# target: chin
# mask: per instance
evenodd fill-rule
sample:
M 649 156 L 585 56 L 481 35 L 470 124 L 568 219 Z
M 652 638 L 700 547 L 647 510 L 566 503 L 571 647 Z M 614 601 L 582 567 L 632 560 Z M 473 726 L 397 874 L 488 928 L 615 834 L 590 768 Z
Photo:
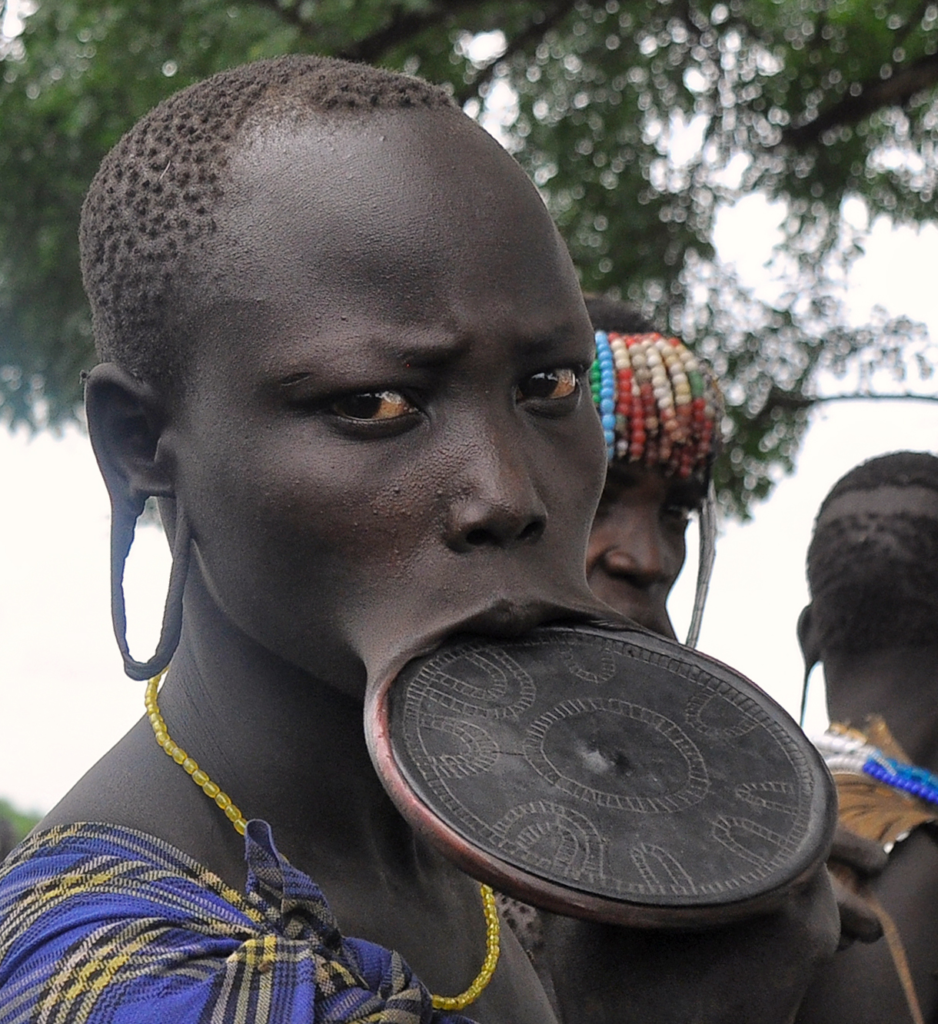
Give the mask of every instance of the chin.
M 614 586 L 604 587 L 600 585 L 593 588 L 594 595 L 618 613 L 652 632 L 670 639 L 675 639 L 676 635 L 666 610 L 653 605 L 649 602 L 636 598 L 632 595 L 623 595 L 619 589 Z

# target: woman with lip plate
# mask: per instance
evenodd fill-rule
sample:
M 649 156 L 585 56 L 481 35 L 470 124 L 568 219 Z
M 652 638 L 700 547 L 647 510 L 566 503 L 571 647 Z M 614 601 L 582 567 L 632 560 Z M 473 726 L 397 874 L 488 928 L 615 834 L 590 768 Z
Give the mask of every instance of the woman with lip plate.
M 605 451 L 587 379 L 595 344 L 572 264 L 538 194 L 511 157 L 437 89 L 416 79 L 321 58 L 293 56 L 232 69 L 174 95 L 137 123 L 105 159 L 82 209 L 83 268 L 101 361 L 86 378 L 89 432 L 113 504 L 113 617 L 127 673 L 148 683 L 147 714 L 70 792 L 0 869 L 0 1021 L 172 1022 L 415 1022 L 790 1021 L 812 972 L 836 944 L 836 914 L 823 868 L 771 914 L 699 935 L 660 934 L 572 921 L 549 936 L 559 1018 L 528 958 L 493 913 L 491 894 L 434 850 L 399 814 L 376 775 L 363 737 L 362 712 L 368 684 L 457 630 L 511 637 L 552 618 L 605 614 L 584 579 L 588 530 L 603 484 Z M 156 496 L 174 555 L 163 634 L 153 659 L 137 662 L 126 649 L 121 578 L 137 515 Z

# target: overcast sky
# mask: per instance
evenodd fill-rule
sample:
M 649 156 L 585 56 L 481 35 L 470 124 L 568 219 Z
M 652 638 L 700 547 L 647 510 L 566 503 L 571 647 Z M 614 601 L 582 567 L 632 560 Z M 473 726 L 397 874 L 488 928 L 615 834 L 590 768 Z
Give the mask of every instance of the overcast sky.
M 108 504 L 86 438 L 73 428 L 62 437 L 0 434 L 0 653 L 0 720 L 5 726 L 0 751 L 0 793 L 24 808 L 48 809 L 142 713 L 143 685 L 124 678 L 111 631 L 108 598 Z M 938 403 L 847 403 L 822 407 L 814 415 L 794 477 L 785 479 L 748 525 L 726 525 L 718 543 L 716 568 L 699 647 L 749 675 L 795 713 L 800 697 L 801 663 L 793 627 L 806 598 L 804 556 L 817 506 L 836 479 L 863 459 L 901 448 L 933 450 L 938 442 Z M 938 232 L 875 226 L 867 254 L 852 274 L 850 296 L 858 320 L 877 302 L 930 324 L 938 338 L 938 296 L 933 281 L 938 259 Z M 130 644 L 138 657 L 149 657 L 158 631 L 168 572 L 165 540 L 156 528 L 142 528 L 132 554 L 127 583 Z M 747 201 L 721 219 L 718 240 L 723 258 L 735 260 L 746 283 L 759 283 L 772 238 L 772 213 L 759 201 Z M 671 604 L 679 634 L 686 630 L 695 565 L 694 558 Z

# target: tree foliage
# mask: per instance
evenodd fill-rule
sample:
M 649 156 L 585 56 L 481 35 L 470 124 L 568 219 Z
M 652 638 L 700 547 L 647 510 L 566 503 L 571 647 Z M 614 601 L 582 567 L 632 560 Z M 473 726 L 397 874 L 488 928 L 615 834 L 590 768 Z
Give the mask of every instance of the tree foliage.
M 574 255 L 585 288 L 629 297 L 708 356 L 724 383 L 732 422 L 729 450 L 717 477 L 727 506 L 741 515 L 792 463 L 821 372 L 890 365 L 900 382 L 914 345 L 921 361 L 922 329 L 901 317 L 850 328 L 837 297 L 843 265 L 859 252 L 863 238 L 841 216 L 845 199 L 859 197 L 870 213 L 916 223 L 934 217 L 937 164 L 938 5 L 915 0 L 574 0 L 265 0 L 110 0 L 38 0 L 19 35 L 4 41 L 0 93 L 0 413 L 11 423 L 55 424 L 74 415 L 80 395 L 79 370 L 92 364 L 89 318 L 79 281 L 76 233 L 80 201 L 101 157 L 138 116 L 171 92 L 224 66 L 289 51 L 314 51 L 374 62 L 449 84 L 458 100 L 501 138 L 539 185 Z M 788 284 L 770 302 L 746 293 L 714 258 L 713 227 L 718 207 L 754 190 L 784 202 L 781 248 Z
M 35 811 L 25 811 L 15 806 L 7 799 L 0 797 L 0 821 L 7 821 L 10 826 L 14 842 L 20 842 L 41 818 L 41 814 Z

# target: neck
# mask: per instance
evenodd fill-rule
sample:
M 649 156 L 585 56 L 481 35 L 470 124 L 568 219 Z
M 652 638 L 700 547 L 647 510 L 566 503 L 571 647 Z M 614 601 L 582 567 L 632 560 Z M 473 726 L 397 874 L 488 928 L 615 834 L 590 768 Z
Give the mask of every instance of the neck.
M 861 727 L 869 714 L 883 717 L 893 735 L 915 764 L 938 772 L 938 645 L 923 647 L 898 647 L 860 654 L 828 653 L 824 656 L 824 672 L 831 718 Z
M 260 817 L 271 823 L 282 851 L 299 866 L 323 876 L 319 861 L 334 862 L 337 850 L 346 866 L 351 859 L 388 861 L 406 856 L 413 846 L 408 829 L 382 788 L 370 760 L 364 738 L 362 701 L 351 695 L 355 687 L 340 688 L 336 681 L 319 678 L 277 657 L 242 633 L 223 615 L 194 574 L 187 586 L 183 636 L 160 694 L 160 706 L 170 734 L 230 796 L 247 818 Z
M 323 890 L 344 934 L 361 936 L 402 952 L 436 991 L 459 992 L 473 975 L 486 948 L 486 927 L 477 884 L 432 849 L 410 829 L 387 796 L 370 761 L 364 737 L 362 700 L 355 697 L 355 680 L 326 680 L 280 659 L 233 627 L 195 577 L 187 587 L 183 635 L 158 699 L 169 735 L 230 797 L 246 818 L 263 818 L 272 826 L 278 850 Z M 236 887 L 244 886 L 244 844 L 224 815 L 157 746 L 148 721 L 141 724 L 148 733 L 145 756 L 154 759 L 135 779 L 160 793 L 155 801 L 136 796 L 155 817 L 129 823 L 163 837 Z

